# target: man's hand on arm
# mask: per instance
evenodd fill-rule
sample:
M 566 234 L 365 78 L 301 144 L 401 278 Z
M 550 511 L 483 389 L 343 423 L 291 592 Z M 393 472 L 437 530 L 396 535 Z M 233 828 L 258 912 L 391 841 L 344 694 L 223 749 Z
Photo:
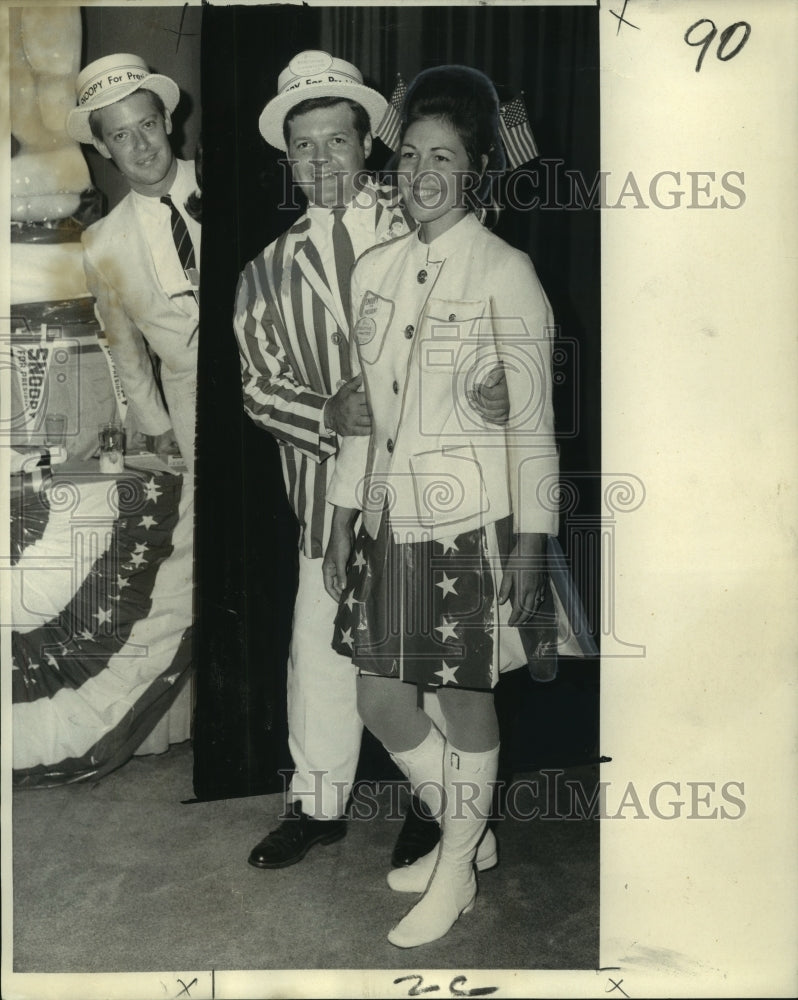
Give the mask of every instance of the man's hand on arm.
M 470 404 L 484 421 L 501 425 L 506 424 L 509 418 L 510 405 L 506 377 L 503 366 L 500 361 L 486 376 L 480 383 L 475 384 L 473 391 L 468 396 Z
M 343 436 L 365 436 L 371 433 L 371 415 L 362 386 L 362 374 L 358 374 L 346 382 L 338 390 L 327 402 L 324 411 L 324 423 L 330 431 Z

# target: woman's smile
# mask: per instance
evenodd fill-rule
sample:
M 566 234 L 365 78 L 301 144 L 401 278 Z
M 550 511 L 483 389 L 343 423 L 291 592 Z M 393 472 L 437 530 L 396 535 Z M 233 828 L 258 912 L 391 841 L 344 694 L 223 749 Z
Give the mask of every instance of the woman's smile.
M 464 176 L 473 170 L 461 138 L 451 124 L 442 117 L 418 119 L 406 129 L 401 149 L 398 181 L 400 190 L 410 213 L 420 226 L 420 238 L 425 242 L 430 242 L 456 224 L 468 212 L 463 193 L 468 188 L 463 182 Z

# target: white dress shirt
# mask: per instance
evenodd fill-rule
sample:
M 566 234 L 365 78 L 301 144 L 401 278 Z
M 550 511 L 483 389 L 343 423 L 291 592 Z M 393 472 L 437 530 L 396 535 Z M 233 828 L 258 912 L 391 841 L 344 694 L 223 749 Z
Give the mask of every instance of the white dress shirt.
M 198 304 L 194 292 L 198 290 L 199 280 L 201 225 L 186 212 L 185 204 L 190 195 L 197 190 L 193 163 L 177 159 L 177 172 L 172 185 L 167 193 L 186 224 L 194 249 L 197 273 L 192 281 L 183 269 L 174 242 L 171 225 L 171 209 L 160 201 L 160 197 L 147 196 L 131 191 L 136 213 L 152 256 L 153 264 L 163 291 L 188 315 L 199 317 Z

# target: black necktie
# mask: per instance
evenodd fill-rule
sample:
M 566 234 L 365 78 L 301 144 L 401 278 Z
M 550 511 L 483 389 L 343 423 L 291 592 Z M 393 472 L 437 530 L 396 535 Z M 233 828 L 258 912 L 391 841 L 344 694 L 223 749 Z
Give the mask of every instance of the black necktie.
M 334 208 L 333 215 L 332 240 L 336 271 L 341 299 L 345 313 L 345 320 L 348 326 L 350 322 L 350 285 L 351 275 L 355 260 L 355 256 L 350 236 L 346 227 L 343 222 L 343 215 L 346 210 L 345 208 Z
M 171 226 L 174 243 L 182 268 L 187 274 L 191 270 L 196 271 L 196 261 L 194 249 L 186 224 L 169 195 L 163 195 L 159 201 L 169 207 L 171 215 Z M 197 299 L 196 288 L 194 294 Z

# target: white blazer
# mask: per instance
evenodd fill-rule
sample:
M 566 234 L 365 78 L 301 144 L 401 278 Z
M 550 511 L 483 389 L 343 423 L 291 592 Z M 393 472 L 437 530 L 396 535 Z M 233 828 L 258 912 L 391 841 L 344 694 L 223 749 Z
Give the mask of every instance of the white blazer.
M 473 215 L 468 215 L 431 244 L 422 244 L 416 232 L 367 252 L 356 264 L 352 281 L 354 368 L 361 368 L 373 418 L 371 438 L 344 437 L 327 499 L 339 506 L 362 509 L 365 529 L 375 538 L 385 502 L 389 505 L 392 526 L 400 541 L 449 537 L 513 514 L 515 531 L 557 534 L 558 517 L 551 495 L 559 473 L 552 404 L 551 354 L 552 312 L 529 258 L 483 228 Z M 505 365 L 511 414 L 506 429 L 483 421 L 469 402 L 470 391 L 500 359 Z
M 95 299 L 98 318 L 106 336 L 124 390 L 143 432 L 154 435 L 168 431 L 172 425 L 160 397 L 147 353 L 144 338 L 161 360 L 165 390 L 169 380 L 196 379 L 197 351 L 197 318 L 165 293 L 158 278 L 150 249 L 140 225 L 132 193 L 128 195 L 106 216 L 83 233 L 84 267 L 88 288 Z M 178 169 L 193 176 L 193 161 L 178 161 Z

